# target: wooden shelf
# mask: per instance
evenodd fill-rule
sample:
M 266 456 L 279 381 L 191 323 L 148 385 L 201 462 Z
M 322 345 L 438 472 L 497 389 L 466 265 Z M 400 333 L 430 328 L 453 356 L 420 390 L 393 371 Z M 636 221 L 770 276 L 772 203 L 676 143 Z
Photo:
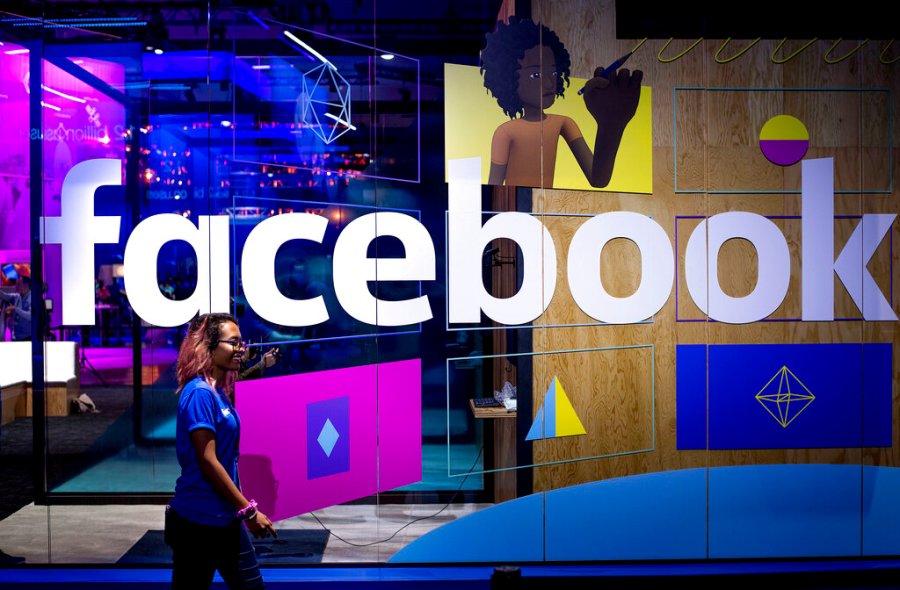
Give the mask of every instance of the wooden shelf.
M 504 406 L 496 407 L 476 407 L 474 404 L 474 400 L 470 399 L 469 404 L 474 416 L 477 419 L 494 418 L 516 418 L 518 412 L 514 411 L 508 411 Z

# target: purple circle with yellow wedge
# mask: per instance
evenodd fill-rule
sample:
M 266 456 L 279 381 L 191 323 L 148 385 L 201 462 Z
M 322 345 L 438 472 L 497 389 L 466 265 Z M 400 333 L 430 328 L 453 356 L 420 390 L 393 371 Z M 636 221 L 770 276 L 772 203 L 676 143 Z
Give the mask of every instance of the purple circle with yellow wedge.
M 763 126 L 760 132 L 760 148 L 764 156 L 771 162 L 780 166 L 790 166 L 801 160 L 805 155 L 809 147 L 809 133 L 803 123 L 795 117 L 788 115 L 778 115 L 768 120 Z

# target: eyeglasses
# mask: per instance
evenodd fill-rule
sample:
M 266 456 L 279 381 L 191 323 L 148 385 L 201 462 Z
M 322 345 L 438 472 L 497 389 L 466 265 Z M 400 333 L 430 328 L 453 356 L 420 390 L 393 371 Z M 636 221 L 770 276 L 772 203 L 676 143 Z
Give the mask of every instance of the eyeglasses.
M 242 350 L 246 348 L 246 346 L 244 342 L 237 338 L 225 340 L 220 340 L 219 343 L 230 344 L 233 350 Z

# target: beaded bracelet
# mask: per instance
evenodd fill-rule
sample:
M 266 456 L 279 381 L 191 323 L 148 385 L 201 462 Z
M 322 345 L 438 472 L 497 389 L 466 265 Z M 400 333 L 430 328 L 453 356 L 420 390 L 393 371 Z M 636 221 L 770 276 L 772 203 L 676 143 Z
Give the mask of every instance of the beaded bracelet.
M 255 500 L 251 499 L 246 507 L 237 511 L 236 515 L 239 519 L 247 521 L 252 520 L 256 516 L 258 504 Z

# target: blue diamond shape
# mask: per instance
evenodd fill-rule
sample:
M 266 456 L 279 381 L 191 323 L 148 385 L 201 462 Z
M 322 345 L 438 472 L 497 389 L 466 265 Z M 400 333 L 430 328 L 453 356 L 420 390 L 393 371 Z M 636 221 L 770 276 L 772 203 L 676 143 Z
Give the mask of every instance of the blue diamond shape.
M 317 439 L 317 441 L 327 456 L 330 457 L 334 447 L 340 437 L 340 435 L 335 428 L 330 419 L 327 419 Z

